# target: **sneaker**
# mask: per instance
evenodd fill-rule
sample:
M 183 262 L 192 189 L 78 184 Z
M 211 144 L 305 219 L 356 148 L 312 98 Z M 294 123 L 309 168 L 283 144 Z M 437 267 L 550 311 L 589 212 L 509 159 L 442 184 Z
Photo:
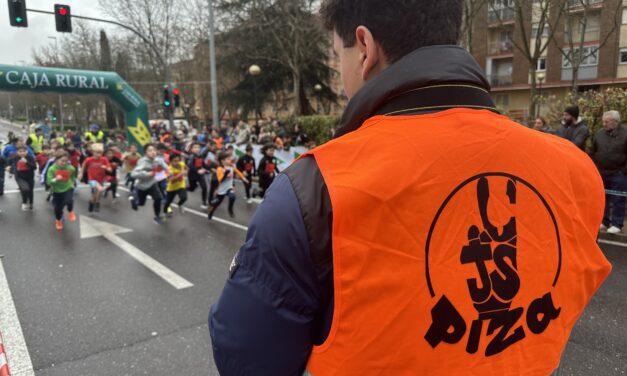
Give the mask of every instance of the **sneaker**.
M 209 211 L 207 216 L 208 220 L 212 220 L 213 215 L 215 211 L 215 209 L 213 209 Z
M 607 231 L 607 233 L 612 234 L 618 234 L 622 232 L 622 229 L 619 228 L 615 226 L 611 226 Z
M 29 210 L 29 208 L 28 204 L 22 204 L 21 209 L 23 210 L 21 211 L 25 211 Z
M 201 209 L 207 209 L 208 207 L 206 203 L 204 203 L 200 205 Z
M 121 196 L 117 193 L 112 193 L 112 198 L 115 199 L 119 198 Z
M 60 220 L 55 220 L 55 226 L 57 231 L 61 231 L 63 228 L 63 222 Z
M 602 231 L 603 232 L 608 230 L 608 227 L 603 224 L 601 224 L 600 227 L 600 231 Z
M 250 198 L 247 200 L 247 204 L 252 204 L 253 202 L 252 198 Z
M 138 206 L 137 202 L 133 199 L 131 201 L 131 206 L 134 211 L 138 211 Z
M 173 212 L 173 211 L 172 207 L 168 207 L 166 213 L 171 215 Z
M 76 216 L 74 212 L 73 211 L 68 213 L 68 220 L 71 222 L 75 222 L 76 220 Z
M 89 203 L 89 207 L 88 212 L 91 213 L 94 211 L 94 203 L 90 201 Z
M 154 223 L 158 225 L 162 225 L 163 223 L 163 219 L 162 221 L 161 217 L 154 217 L 153 220 Z
M 228 210 L 228 211 L 231 218 L 235 218 L 235 215 L 233 210 L 231 209 Z

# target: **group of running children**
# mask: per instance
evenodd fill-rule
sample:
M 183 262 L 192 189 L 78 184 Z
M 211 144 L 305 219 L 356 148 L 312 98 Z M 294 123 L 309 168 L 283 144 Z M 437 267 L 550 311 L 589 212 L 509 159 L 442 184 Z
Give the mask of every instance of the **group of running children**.
M 173 214 L 172 205 L 177 197 L 179 210 L 183 214 L 188 192 L 194 192 L 199 186 L 201 191 L 201 208 L 206 210 L 209 221 L 226 197 L 229 201 L 228 208 L 229 215 L 234 218 L 235 188 L 235 176 L 243 181 L 248 204 L 256 194 L 262 198 L 279 171 L 273 145 L 269 144 L 262 147 L 263 156 L 257 166 L 253 154 L 253 146 L 247 145 L 245 154 L 236 161 L 233 146 L 217 149 L 216 144 L 209 144 L 203 148 L 199 143 L 191 143 L 183 153 L 166 144 L 149 144 L 144 146 L 144 156 L 140 154 L 136 145 L 130 145 L 124 154 L 115 145 L 106 149 L 102 143 L 87 144 L 83 154 L 72 144 L 62 146 L 54 141 L 36 156 L 28 147 L 22 144 L 15 147 L 15 153 L 8 158 L 9 171 L 14 174 L 22 197 L 22 210 L 33 210 L 33 204 L 36 170 L 40 172 L 40 180 L 48 192 L 47 200 L 54 203 L 55 227 L 59 232 L 64 228 L 64 209 L 68 212 L 67 218 L 71 223 L 77 219 L 74 209 L 74 194 L 78 186 L 79 170 L 81 174 L 81 182 L 88 184 L 91 190 L 88 210 L 91 214 L 100 212 L 100 201 L 110 193 L 114 204 L 118 196 L 118 168 L 125 173 L 125 185 L 131 193 L 129 200 L 134 211 L 145 205 L 149 195 L 153 200 L 154 223 L 163 224 L 162 210 L 168 218 Z M 259 190 L 252 191 L 253 176 L 259 176 Z

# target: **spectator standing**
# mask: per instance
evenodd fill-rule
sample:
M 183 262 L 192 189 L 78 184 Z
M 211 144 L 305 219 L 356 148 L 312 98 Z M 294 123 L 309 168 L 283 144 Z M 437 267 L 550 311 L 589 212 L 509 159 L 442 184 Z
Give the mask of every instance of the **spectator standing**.
M 595 136 L 592 145 L 591 156 L 597 167 L 602 177 L 605 189 L 623 192 L 627 191 L 627 127 L 621 124 L 620 115 L 618 111 L 608 111 L 603 116 L 603 128 L 598 131 Z M 603 221 L 600 230 L 607 230 L 608 233 L 617 234 L 622 231 L 625 215 L 625 211 L 626 197 L 607 193 Z
M 566 108 L 563 115 L 563 121 L 556 133 L 557 136 L 564 138 L 574 143 L 579 148 L 584 151 L 585 151 L 586 140 L 589 138 L 589 128 L 584 120 L 579 119 L 580 110 L 578 106 L 574 105 Z
M 547 125 L 547 122 L 545 118 L 541 116 L 538 116 L 535 121 L 534 124 L 534 129 L 541 132 L 551 134 L 555 134 L 555 131 Z

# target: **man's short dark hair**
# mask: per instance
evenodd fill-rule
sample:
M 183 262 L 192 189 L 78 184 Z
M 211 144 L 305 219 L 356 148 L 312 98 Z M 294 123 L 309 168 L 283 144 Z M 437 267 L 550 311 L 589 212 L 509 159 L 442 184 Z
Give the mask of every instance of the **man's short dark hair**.
M 395 62 L 416 49 L 427 46 L 436 45 L 456 45 L 459 39 L 462 20 L 462 12 L 463 0 L 324 0 L 321 9 L 321 15 L 326 28 L 336 32 L 342 40 L 345 47 L 350 48 L 356 44 L 355 31 L 357 27 L 363 25 L 371 31 L 376 41 L 380 43 L 390 63 Z

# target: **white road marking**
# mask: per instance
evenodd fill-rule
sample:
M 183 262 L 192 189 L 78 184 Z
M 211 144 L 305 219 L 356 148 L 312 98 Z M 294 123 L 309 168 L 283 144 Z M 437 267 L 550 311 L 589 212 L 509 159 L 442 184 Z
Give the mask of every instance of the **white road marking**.
M 4 194 L 15 194 L 20 192 L 19 189 L 14 189 L 12 190 L 6 190 L 5 189 Z M 45 191 L 45 188 L 35 188 L 34 191 L 35 192 Z
M 615 246 L 623 247 L 627 248 L 627 243 L 612 241 L 600 239 L 598 242 L 600 244 L 614 245 Z
M 0 257 L 0 333 L 2 333 L 3 341 L 11 375 L 18 376 L 33 376 L 35 375 L 32 363 L 25 341 L 21 326 L 17 314 L 1 259 Z
M 248 231 L 248 227 L 242 225 L 237 223 L 233 222 L 220 218 L 213 216 L 212 220 L 244 231 Z M 184 206 L 184 211 L 191 213 L 204 218 L 207 219 L 207 214 Z M 126 192 L 130 193 L 129 189 L 122 187 L 118 187 L 118 189 Z M 172 207 L 178 208 L 178 205 L 172 203 Z
M 81 239 L 102 236 L 117 246 L 129 255 L 177 289 L 185 289 L 193 286 L 193 284 L 166 267 L 130 243 L 119 237 L 117 234 L 132 232 L 132 230 L 85 216 L 80 216 L 80 227 Z

